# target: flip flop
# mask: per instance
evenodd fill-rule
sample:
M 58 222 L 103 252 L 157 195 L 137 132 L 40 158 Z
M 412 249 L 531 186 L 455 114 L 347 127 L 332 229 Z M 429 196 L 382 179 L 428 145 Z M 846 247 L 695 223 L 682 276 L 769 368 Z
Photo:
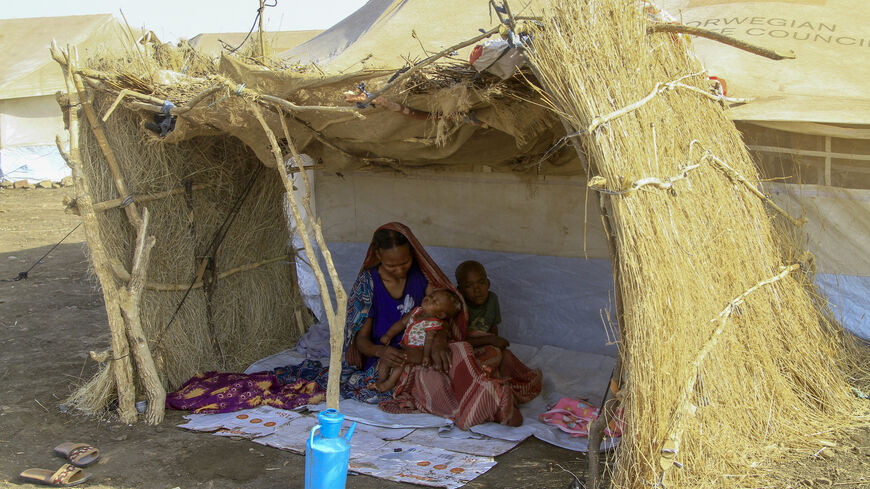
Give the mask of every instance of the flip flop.
M 20 477 L 27 480 L 53 486 L 64 487 L 77 485 L 86 482 L 91 476 L 91 474 L 85 474 L 81 469 L 70 464 L 65 464 L 54 472 L 44 469 L 28 469 L 21 473 Z
M 59 455 L 68 459 L 71 464 L 80 467 L 85 467 L 95 462 L 101 457 L 98 449 L 89 445 L 81 443 L 76 443 L 66 442 L 54 448 L 54 452 Z

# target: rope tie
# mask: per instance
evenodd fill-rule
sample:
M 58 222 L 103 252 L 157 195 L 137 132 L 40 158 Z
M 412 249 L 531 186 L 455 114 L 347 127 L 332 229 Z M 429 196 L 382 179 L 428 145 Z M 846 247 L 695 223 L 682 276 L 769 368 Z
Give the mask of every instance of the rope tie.
M 134 198 L 132 194 L 127 196 L 126 196 L 119 205 L 118 207 L 120 208 L 124 208 L 130 205 L 134 202 Z
M 234 91 L 235 95 L 240 96 L 242 95 L 246 87 L 246 84 L 242 83 L 243 84 L 238 85 Z M 227 95 L 224 95 L 207 106 L 211 108 L 220 102 L 227 98 Z

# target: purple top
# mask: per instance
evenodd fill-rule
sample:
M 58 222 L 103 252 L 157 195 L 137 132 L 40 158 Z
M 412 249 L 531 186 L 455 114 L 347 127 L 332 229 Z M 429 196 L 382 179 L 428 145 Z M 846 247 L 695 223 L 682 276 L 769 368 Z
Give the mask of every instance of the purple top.
M 369 270 L 371 275 L 373 284 L 372 305 L 369 314 L 372 319 L 372 341 L 379 345 L 379 338 L 386 333 L 393 324 L 422 301 L 428 286 L 428 281 L 418 266 L 414 263 L 408 273 L 404 290 L 401 299 L 394 299 L 385 288 L 378 272 L 378 267 L 374 267 Z M 403 332 L 393 338 L 390 345 L 398 348 L 403 335 Z M 368 358 L 365 368 L 369 368 L 378 358 Z

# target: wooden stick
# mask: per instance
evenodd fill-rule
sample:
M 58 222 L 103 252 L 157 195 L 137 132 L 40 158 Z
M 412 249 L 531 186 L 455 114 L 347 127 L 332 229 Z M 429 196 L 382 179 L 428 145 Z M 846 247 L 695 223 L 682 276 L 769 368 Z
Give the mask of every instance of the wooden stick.
M 680 397 L 671 419 L 671 428 L 666 440 L 673 445 L 674 457 L 679 453 L 683 432 L 683 423 L 687 416 L 694 411 L 689 398 L 694 392 L 701 364 L 709 353 L 714 348 L 723 332 L 730 316 L 745 300 L 747 296 L 764 286 L 772 284 L 784 278 L 794 271 L 800 268 L 800 264 L 793 264 L 786 267 L 781 267 L 781 273 L 759 282 L 732 300 L 711 322 L 719 322 L 718 326 L 696 355 L 695 359 L 690 363 L 690 373 L 683 386 Z
M 358 119 L 363 120 L 367 118 L 355 108 L 351 107 L 315 106 L 300 106 L 281 98 L 269 95 L 257 94 L 255 91 L 256 97 L 264 102 L 260 102 L 268 108 L 272 109 L 271 105 L 276 105 L 290 112 L 338 112 L 351 114 Z
M 618 401 L 614 400 L 608 404 L 607 399 L 608 387 L 600 407 L 598 418 L 590 424 L 587 455 L 587 478 L 586 485 L 587 489 L 597 489 L 600 485 L 600 469 L 599 462 L 600 448 L 605 430 L 613 417 Z M 614 286 L 617 325 L 620 337 L 623 338 L 624 328 L 624 308 L 621 291 L 621 283 L 619 269 L 619 257 L 616 237 L 613 230 L 612 218 L 608 208 L 608 197 L 599 194 L 599 202 L 602 222 L 607 240 L 611 262 Z M 609 384 L 615 383 L 618 387 L 622 374 L 623 360 L 620 348 Z
M 151 194 L 139 195 L 133 195 L 133 202 L 138 203 L 148 202 L 161 199 L 182 193 L 186 190 L 181 187 L 173 189 L 159 192 Z M 120 207 L 124 200 L 121 198 L 118 198 L 93 204 L 94 212 L 103 212 L 115 208 Z M 192 186 L 192 190 L 201 190 L 210 187 L 212 184 L 196 184 Z
M 714 162 L 716 166 L 731 179 L 741 182 L 751 193 L 761 199 L 791 222 L 795 226 L 799 227 L 808 222 L 806 218 L 797 219 L 793 217 L 786 211 L 778 205 L 771 199 L 763 193 L 745 177 L 735 169 L 709 151 L 708 150 L 702 159 L 708 159 Z
M 302 312 L 300 307 L 296 307 L 294 310 L 295 317 L 296 319 L 297 327 L 300 333 L 300 337 L 305 334 L 305 324 L 304 324 Z
M 138 375 L 144 387 L 148 404 L 145 414 L 145 421 L 153 426 L 158 424 L 164 419 L 166 393 L 156 369 L 148 344 L 141 325 L 139 306 L 144 285 L 151 250 L 156 242 L 154 236 L 147 236 L 149 217 L 147 208 L 143 207 L 133 260 L 132 276 L 126 288 L 119 289 L 121 310 L 125 321 L 127 337 L 137 368 Z
M 117 286 L 111 272 L 100 235 L 99 225 L 92 206 L 88 183 L 81 166 L 79 143 L 79 127 L 76 109 L 79 96 L 73 81 L 74 73 L 73 60 L 70 56 L 64 75 L 71 107 L 68 113 L 70 143 L 69 160 L 73 174 L 74 183 L 79 196 L 79 205 L 94 268 L 102 288 L 110 328 L 112 349 L 112 371 L 114 376 L 119 406 L 118 410 L 121 421 L 129 424 L 136 420 L 137 412 L 135 406 L 135 386 L 133 382 L 132 363 L 129 357 L 129 348 L 124 330 L 124 323 L 119 307 Z
M 788 52 L 782 53 L 764 48 L 720 33 L 698 27 L 676 24 L 658 23 L 647 28 L 647 33 L 651 34 L 658 33 L 662 33 L 687 34 L 706 38 L 761 56 L 774 60 L 791 59 L 795 59 L 795 53 L 790 50 Z
M 600 407 L 598 417 L 590 423 L 588 431 L 587 466 L 587 472 L 586 489 L 598 489 L 600 485 L 601 480 L 599 476 L 600 472 L 600 449 L 604 433 L 606 429 L 614 418 L 616 409 L 619 403 L 618 399 L 607 399 L 607 394 L 605 394 L 604 399 Z M 606 393 L 610 393 L 610 385 L 618 384 L 622 374 L 622 357 L 618 354 L 612 375 L 610 379 Z
M 237 273 L 248 271 L 279 261 L 286 260 L 290 260 L 292 255 L 284 255 L 236 267 L 222 272 L 217 275 L 218 279 L 223 279 Z M 145 282 L 145 288 L 150 290 L 161 291 L 185 291 L 189 288 L 194 289 L 198 289 L 203 287 L 203 283 L 199 278 L 192 286 L 189 284 L 168 284 L 152 282 Z M 130 272 L 125 269 L 123 264 L 118 259 L 109 259 L 112 272 L 116 278 L 122 281 L 130 281 L 132 277 Z
M 330 340 L 331 350 L 327 392 L 327 407 L 339 409 L 338 384 L 340 380 L 341 360 L 340 348 L 343 338 L 345 310 L 342 303 L 346 300 L 346 295 L 339 281 L 333 281 L 339 314 L 337 315 L 329 295 L 325 278 L 316 256 L 308 231 L 308 222 L 313 222 L 314 217 L 309 214 L 307 220 L 302 218 L 298 202 L 293 190 L 293 185 L 286 170 L 285 162 L 276 138 L 265 119 L 259 106 L 252 104 L 251 108 L 261 125 L 271 144 L 276 163 L 287 193 L 290 206 L 310 265 L 316 277 L 330 328 Z M 331 277 L 335 273 L 330 253 L 323 243 L 321 249 Z M 315 232 L 318 236 L 318 243 L 322 238 L 322 234 L 318 232 L 320 225 L 314 222 Z M 294 158 L 298 158 L 292 145 L 292 141 L 287 141 L 294 153 Z M 336 354 L 336 346 L 339 350 Z
M 338 409 L 339 386 L 340 380 L 342 351 L 344 340 L 344 333 L 346 318 L 346 309 L 344 305 L 347 301 L 347 296 L 336 271 L 331 255 L 324 238 L 320 220 L 315 218 L 310 204 L 312 192 L 312 186 L 305 171 L 300 171 L 305 185 L 305 196 L 303 200 L 303 204 L 314 231 L 314 235 L 325 261 L 336 298 L 337 311 L 334 315 L 333 320 L 329 322 L 330 330 L 330 361 L 327 390 L 327 406 L 332 402 L 334 407 Z M 301 159 L 292 141 L 283 114 L 279 113 L 280 119 L 286 140 L 294 161 L 301 168 Z
M 264 5 L 264 0 L 259 0 L 258 18 L 259 24 L 259 37 L 260 55 L 261 61 L 265 61 L 265 46 L 263 36 L 263 15 L 265 6 Z
M 108 141 L 101 122 L 88 98 L 80 75 L 73 74 L 73 80 L 80 99 L 93 133 L 108 164 L 116 188 L 119 194 L 122 199 L 127 198 L 129 194 L 121 171 L 113 150 Z M 137 228 L 141 226 L 139 214 L 135 202 L 124 208 L 124 210 L 130 223 Z
M 398 76 L 391 82 L 388 83 L 380 89 L 370 94 L 364 102 L 362 102 L 362 107 L 368 106 L 373 100 L 381 95 L 394 86 L 405 80 L 418 70 L 451 53 L 457 50 L 468 46 L 491 36 L 499 31 L 500 25 L 480 35 L 468 40 L 445 49 L 416 64 Z

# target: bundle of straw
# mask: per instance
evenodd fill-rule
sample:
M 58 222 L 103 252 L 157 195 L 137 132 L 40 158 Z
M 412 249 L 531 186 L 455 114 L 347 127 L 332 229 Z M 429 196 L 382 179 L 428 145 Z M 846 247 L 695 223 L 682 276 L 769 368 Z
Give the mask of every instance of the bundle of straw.
M 848 360 L 841 330 L 829 323 L 817 309 L 807 272 L 792 257 L 801 253 L 784 253 L 773 221 L 783 219 L 757 189 L 760 179 L 740 137 L 722 105 L 708 96 L 707 79 L 699 63 L 688 54 L 685 41 L 668 35 L 646 33 L 650 22 L 633 1 L 625 0 L 555 1 L 530 47 L 530 57 L 552 106 L 574 130 L 586 130 L 580 137 L 590 156 L 592 187 L 606 194 L 614 228 L 624 312 L 620 349 L 627 369 L 624 399 L 626 428 L 615 461 L 614 486 L 639 488 L 664 483 L 666 487 L 756 485 L 773 476 L 773 467 L 790 449 L 805 446 L 816 433 L 830 432 L 851 422 L 857 405 L 844 378 Z

